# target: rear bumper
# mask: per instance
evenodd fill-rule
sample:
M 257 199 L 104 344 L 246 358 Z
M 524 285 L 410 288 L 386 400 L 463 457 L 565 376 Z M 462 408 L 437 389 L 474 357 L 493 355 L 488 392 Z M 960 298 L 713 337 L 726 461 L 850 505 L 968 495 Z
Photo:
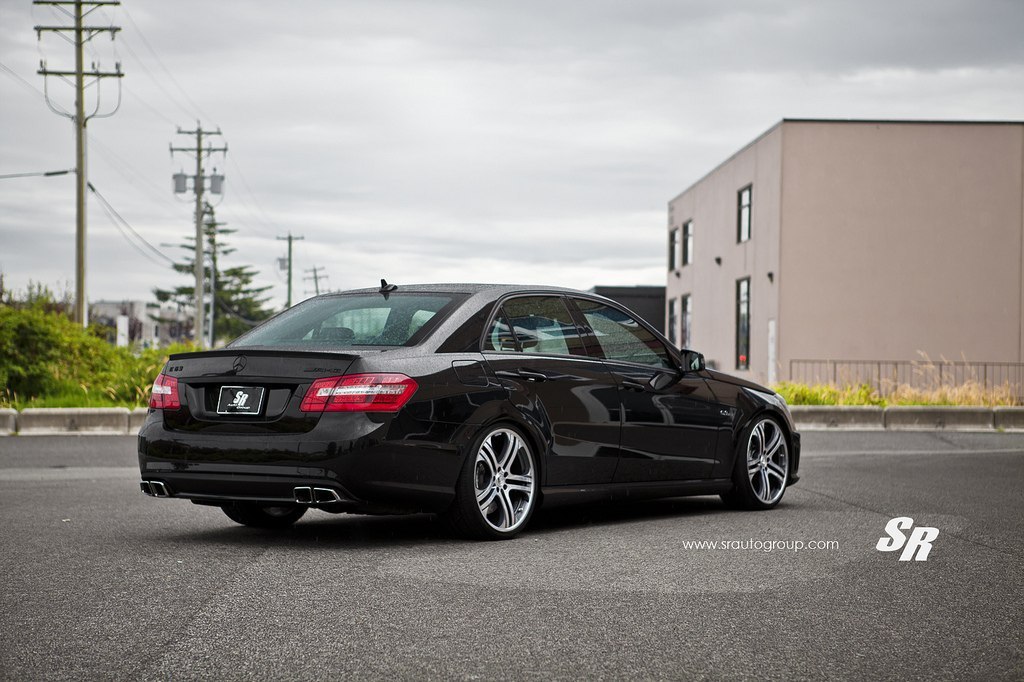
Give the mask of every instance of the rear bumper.
M 151 413 L 139 432 L 138 453 L 143 492 L 159 491 L 155 496 L 187 499 L 200 504 L 227 504 L 234 501 L 252 501 L 272 503 L 304 503 L 330 511 L 379 512 L 440 511 L 451 504 L 461 466 L 460 448 L 452 442 L 453 433 L 435 433 L 392 423 L 392 419 L 371 418 L 364 414 L 332 415 L 324 418 L 312 432 L 298 434 L 241 434 L 182 432 L 165 428 L 160 412 Z M 326 491 L 318 502 L 314 490 L 332 491 L 332 499 L 326 502 Z

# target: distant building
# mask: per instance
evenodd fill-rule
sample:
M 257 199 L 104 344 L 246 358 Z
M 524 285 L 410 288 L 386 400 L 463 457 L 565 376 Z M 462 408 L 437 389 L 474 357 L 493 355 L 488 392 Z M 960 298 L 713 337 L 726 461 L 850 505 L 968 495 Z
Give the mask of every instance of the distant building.
M 147 347 L 162 347 L 171 344 L 190 340 L 192 336 L 192 316 L 191 309 L 181 309 L 175 304 L 160 304 L 138 300 L 127 300 L 123 301 L 98 301 L 90 304 L 90 323 L 110 328 L 109 340 L 114 344 Z
M 883 379 L 903 371 L 895 365 L 929 358 L 995 363 L 1024 363 L 1024 122 L 924 122 L 783 119 L 668 203 L 667 326 L 675 343 L 702 351 L 718 368 L 762 382 L 808 377 L 809 366 L 836 374 L 861 364 Z
M 634 311 L 658 330 L 664 334 L 665 328 L 665 287 L 659 286 L 595 286 L 589 291 L 616 301 Z

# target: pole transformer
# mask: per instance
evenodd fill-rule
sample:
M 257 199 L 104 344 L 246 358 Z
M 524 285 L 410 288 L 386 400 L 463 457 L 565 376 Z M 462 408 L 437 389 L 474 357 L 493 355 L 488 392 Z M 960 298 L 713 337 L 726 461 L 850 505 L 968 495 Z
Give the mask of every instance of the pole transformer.
M 204 147 L 204 136 L 222 135 L 220 129 L 214 131 L 204 130 L 197 120 L 196 130 L 182 130 L 179 126 L 177 133 L 181 135 L 196 135 L 196 147 L 178 147 L 170 146 L 172 157 L 175 152 L 194 153 L 196 160 L 196 170 L 193 182 L 195 197 L 195 246 L 194 269 L 195 285 L 194 294 L 195 306 L 193 334 L 196 345 L 201 348 L 205 345 L 204 329 L 205 307 L 205 279 L 203 210 L 204 204 L 203 200 L 205 179 L 203 165 L 203 158 L 215 152 L 227 153 L 227 145 L 213 148 L 208 141 Z M 177 174 L 174 179 L 176 192 L 185 192 L 186 175 Z M 223 176 L 212 175 L 212 192 L 218 193 Z
M 88 326 L 88 302 L 86 288 L 86 193 L 87 184 L 86 125 L 89 119 L 113 116 L 121 105 L 121 90 L 119 81 L 117 104 L 110 112 L 99 113 L 100 97 L 97 93 L 95 108 L 88 116 L 85 111 L 85 88 L 105 78 L 123 78 L 120 62 L 115 62 L 115 71 L 102 71 L 94 62 L 89 70 L 85 69 L 83 51 L 84 45 L 100 33 L 109 33 L 112 41 L 121 28 L 113 26 L 88 26 L 84 24 L 84 18 L 100 7 L 121 5 L 119 0 L 34 0 L 33 4 L 51 6 L 61 11 L 74 24 L 69 26 L 34 26 L 39 41 L 44 32 L 56 33 L 73 44 L 75 55 L 75 71 L 49 70 L 45 61 L 41 61 L 38 73 L 44 77 L 44 93 L 47 104 L 53 112 L 71 119 L 75 127 L 76 147 L 76 267 L 74 321 L 84 326 Z M 73 115 L 54 105 L 49 96 L 48 81 L 50 76 L 58 77 L 75 88 L 75 110 Z M 86 77 L 93 79 L 86 84 Z
M 298 240 L 303 240 L 304 236 L 294 236 L 289 232 L 286 237 L 278 236 L 277 240 L 287 240 L 288 244 L 287 269 L 287 276 L 288 280 L 286 309 L 292 307 L 292 281 L 293 259 L 293 241 Z

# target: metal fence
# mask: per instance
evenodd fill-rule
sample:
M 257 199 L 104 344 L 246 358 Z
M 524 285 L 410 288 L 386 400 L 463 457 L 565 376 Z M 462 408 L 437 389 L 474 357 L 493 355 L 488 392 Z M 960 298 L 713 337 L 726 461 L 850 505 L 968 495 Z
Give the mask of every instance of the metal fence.
M 975 384 L 987 390 L 992 390 L 1008 387 L 1018 400 L 1024 400 L 1024 363 L 951 361 L 819 360 L 796 359 L 789 362 L 789 375 L 792 382 L 811 384 L 829 384 L 837 387 L 850 385 L 854 386 L 866 384 L 878 391 L 883 397 L 889 395 L 902 385 L 916 389 L 929 390 Z

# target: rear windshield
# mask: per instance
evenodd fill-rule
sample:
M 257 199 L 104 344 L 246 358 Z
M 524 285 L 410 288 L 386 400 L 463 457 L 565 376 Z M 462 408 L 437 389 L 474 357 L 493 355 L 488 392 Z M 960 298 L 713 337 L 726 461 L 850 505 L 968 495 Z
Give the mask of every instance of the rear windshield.
M 405 294 L 395 292 L 386 299 L 380 293 L 344 295 L 313 299 L 301 303 L 248 332 L 231 343 L 230 347 L 271 346 L 293 346 L 328 349 L 361 346 L 407 346 L 417 344 L 458 302 L 459 296 L 447 294 Z

